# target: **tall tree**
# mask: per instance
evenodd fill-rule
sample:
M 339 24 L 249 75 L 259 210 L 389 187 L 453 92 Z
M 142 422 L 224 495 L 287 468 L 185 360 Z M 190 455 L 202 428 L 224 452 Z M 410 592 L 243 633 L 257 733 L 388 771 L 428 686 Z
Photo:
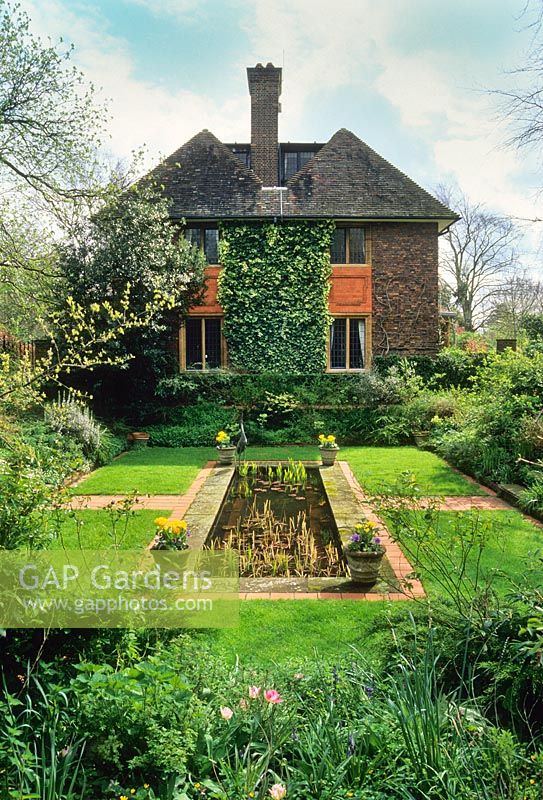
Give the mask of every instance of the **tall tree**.
M 533 280 L 525 274 L 511 276 L 494 297 L 488 320 L 497 333 L 509 337 L 516 338 L 522 328 L 527 317 L 543 313 L 543 284 Z
M 453 303 L 461 314 L 464 327 L 471 332 L 484 325 L 493 299 L 500 290 L 506 277 L 514 270 L 518 263 L 517 245 L 521 235 L 510 218 L 490 212 L 483 204 L 471 202 L 464 194 L 449 187 L 440 186 L 436 193 L 439 199 L 458 213 L 462 217 L 441 237 L 440 266 L 443 281 L 450 291 Z
M 59 221 L 70 217 L 74 204 L 85 202 L 102 191 L 98 177 L 98 151 L 103 138 L 105 112 L 95 101 L 93 86 L 85 83 L 83 75 L 70 64 L 72 49 L 61 43 L 47 45 L 30 32 L 30 19 L 15 3 L 0 0 L 0 323 L 22 337 L 35 335 L 36 327 L 32 320 L 49 301 L 58 277 L 51 231 L 58 230 Z
M 94 164 L 103 131 L 104 113 L 95 103 L 93 87 L 85 83 L 83 75 L 69 63 L 72 49 L 60 44 L 48 47 L 30 32 L 28 16 L 6 0 L 0 0 L 0 181 L 3 186 L 27 186 L 40 193 L 67 196 L 80 194 L 85 189 L 90 167 Z
M 125 369 L 120 374 L 118 368 L 98 370 L 84 387 L 95 394 L 95 383 L 100 382 L 102 399 L 125 402 L 127 397 L 134 399 L 153 389 L 157 377 L 171 367 L 172 349 L 167 346 L 177 340 L 180 317 L 198 300 L 203 287 L 205 260 L 201 251 L 190 244 L 171 223 L 169 217 L 169 202 L 149 182 L 141 181 L 128 190 L 114 192 L 100 211 L 83 221 L 79 231 L 60 248 L 59 265 L 70 293 L 76 302 L 92 306 L 101 303 L 113 304 L 126 293 L 130 293 L 130 311 L 141 315 L 160 297 L 168 295 L 168 303 L 159 308 L 145 326 L 134 328 L 109 341 L 106 349 L 108 356 L 114 359 L 126 359 Z M 109 325 L 106 313 L 104 322 Z

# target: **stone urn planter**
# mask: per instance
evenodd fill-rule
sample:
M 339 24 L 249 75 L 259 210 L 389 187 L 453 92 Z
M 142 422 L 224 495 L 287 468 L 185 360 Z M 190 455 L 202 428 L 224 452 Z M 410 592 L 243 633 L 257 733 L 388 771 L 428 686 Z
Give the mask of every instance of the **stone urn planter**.
M 321 458 L 322 466 L 331 466 L 335 463 L 337 455 L 339 451 L 339 447 L 331 448 L 319 447 Z
M 229 446 L 217 447 L 216 448 L 218 455 L 218 461 L 220 465 L 233 465 L 236 452 L 236 447 L 233 445 Z
M 352 581 L 358 583 L 368 585 L 373 585 L 377 581 L 382 561 L 385 554 L 384 546 L 380 552 L 371 552 L 365 551 L 355 552 L 347 550 L 344 551 L 351 576 Z
M 423 449 L 427 446 L 430 434 L 430 430 L 420 430 L 418 431 L 414 431 L 413 434 L 416 446 L 421 449 Z
M 140 431 L 141 432 L 132 432 L 128 434 L 127 438 L 133 449 L 147 447 L 150 437 L 149 433 Z

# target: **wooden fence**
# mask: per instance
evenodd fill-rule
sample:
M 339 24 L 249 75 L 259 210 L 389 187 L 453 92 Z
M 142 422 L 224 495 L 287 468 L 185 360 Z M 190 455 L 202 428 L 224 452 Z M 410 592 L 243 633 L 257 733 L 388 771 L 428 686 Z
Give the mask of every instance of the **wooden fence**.
M 0 330 L 0 352 L 7 352 L 13 354 L 17 357 L 22 358 L 28 358 L 33 366 L 34 366 L 36 359 L 36 344 L 33 342 L 27 343 L 18 341 L 12 336 Z

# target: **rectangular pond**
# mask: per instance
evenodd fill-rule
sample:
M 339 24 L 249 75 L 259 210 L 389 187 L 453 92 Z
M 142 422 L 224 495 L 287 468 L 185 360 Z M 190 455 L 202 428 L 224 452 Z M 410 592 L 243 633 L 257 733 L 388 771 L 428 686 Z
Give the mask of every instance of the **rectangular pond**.
M 240 576 L 246 578 L 261 578 L 344 577 L 347 573 L 341 550 L 341 540 L 318 468 L 292 461 L 287 464 L 270 464 L 244 463 L 234 471 L 218 515 L 206 541 L 206 547 L 213 549 L 232 548 L 240 553 Z

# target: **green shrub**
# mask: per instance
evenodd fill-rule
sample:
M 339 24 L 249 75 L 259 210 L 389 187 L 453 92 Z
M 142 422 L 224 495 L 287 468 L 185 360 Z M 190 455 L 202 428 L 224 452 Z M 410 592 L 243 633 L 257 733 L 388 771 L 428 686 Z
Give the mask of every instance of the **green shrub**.
M 146 430 L 150 435 L 150 445 L 157 446 L 175 447 L 186 446 L 212 446 L 215 442 L 215 436 L 219 430 L 237 431 L 238 412 L 234 409 L 230 409 L 216 403 L 201 402 L 192 406 L 173 409 L 168 412 L 168 422 L 164 424 L 146 426 Z
M 256 408 L 262 403 L 266 393 L 274 395 L 292 394 L 300 405 L 331 405 L 336 406 L 358 404 L 360 395 L 359 387 L 360 379 L 358 374 L 313 373 L 309 374 L 273 373 L 243 374 L 219 370 L 206 370 L 199 372 L 184 372 L 177 375 L 161 378 L 157 388 L 157 397 L 166 404 L 190 405 L 202 400 L 234 405 L 247 410 Z M 153 410 L 149 408 L 149 415 L 154 414 Z
M 459 348 L 450 347 L 440 351 L 435 357 L 425 356 L 414 356 L 408 357 L 396 355 L 378 356 L 374 357 L 374 367 L 380 374 L 387 374 L 391 368 L 406 360 L 430 388 L 441 389 L 446 389 L 454 387 L 469 388 L 477 376 L 494 358 L 492 354 L 482 353 L 470 353 Z

